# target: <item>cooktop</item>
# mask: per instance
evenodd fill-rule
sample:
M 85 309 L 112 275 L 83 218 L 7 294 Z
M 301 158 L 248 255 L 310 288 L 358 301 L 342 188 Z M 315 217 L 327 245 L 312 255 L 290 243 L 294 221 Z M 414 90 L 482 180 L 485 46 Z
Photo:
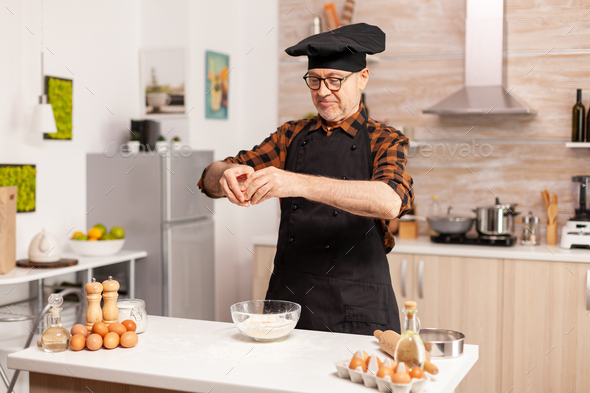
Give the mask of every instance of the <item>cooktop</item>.
M 481 245 L 492 246 L 508 247 L 515 245 L 517 241 L 516 236 L 500 236 L 466 235 L 452 235 L 442 234 L 429 237 L 433 243 L 452 244 Z

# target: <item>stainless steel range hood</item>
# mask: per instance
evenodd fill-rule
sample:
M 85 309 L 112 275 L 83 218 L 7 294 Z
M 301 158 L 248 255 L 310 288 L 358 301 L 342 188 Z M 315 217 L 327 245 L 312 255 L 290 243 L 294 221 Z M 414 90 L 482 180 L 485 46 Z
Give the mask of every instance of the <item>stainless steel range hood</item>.
M 503 87 L 503 0 L 467 0 L 465 52 L 465 87 L 430 108 L 422 111 L 423 113 L 443 115 L 508 114 L 537 114 L 534 110 L 528 107 Z

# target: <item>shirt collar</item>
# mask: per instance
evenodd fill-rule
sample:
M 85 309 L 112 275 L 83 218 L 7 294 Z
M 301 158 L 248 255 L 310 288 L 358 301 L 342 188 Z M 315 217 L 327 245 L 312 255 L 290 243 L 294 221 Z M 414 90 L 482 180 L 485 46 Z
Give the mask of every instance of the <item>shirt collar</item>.
M 349 117 L 336 127 L 332 128 L 330 131 L 340 128 L 346 133 L 352 137 L 354 137 L 360 128 L 367 118 L 367 117 L 364 105 L 361 102 L 359 105 L 359 110 Z M 321 127 L 328 133 L 328 127 L 325 120 L 318 114 L 316 117 L 316 122 L 310 128 L 307 133 L 310 133 L 317 130 Z

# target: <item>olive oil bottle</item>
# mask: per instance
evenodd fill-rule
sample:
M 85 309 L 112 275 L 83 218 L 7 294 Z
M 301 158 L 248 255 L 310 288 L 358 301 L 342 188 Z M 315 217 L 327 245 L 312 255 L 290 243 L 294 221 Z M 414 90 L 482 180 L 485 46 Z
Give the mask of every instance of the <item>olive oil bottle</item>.
M 423 343 L 419 335 L 420 326 L 420 322 L 416 314 L 418 310 L 416 302 L 412 301 L 406 301 L 404 305 L 403 311 L 405 315 L 404 326 L 401 336 L 396 346 L 394 359 L 398 364 L 401 362 L 405 363 L 408 367 L 413 368 L 417 366 L 423 369 L 424 363 L 426 359 L 426 351 Z
M 63 297 L 58 294 L 53 294 L 49 296 L 48 302 L 52 307 L 47 315 L 47 324 L 48 326 L 43 333 L 41 338 L 42 346 L 45 352 L 50 352 L 52 353 L 65 351 L 68 347 L 71 336 L 67 329 L 64 328 L 61 323 L 61 316 Z

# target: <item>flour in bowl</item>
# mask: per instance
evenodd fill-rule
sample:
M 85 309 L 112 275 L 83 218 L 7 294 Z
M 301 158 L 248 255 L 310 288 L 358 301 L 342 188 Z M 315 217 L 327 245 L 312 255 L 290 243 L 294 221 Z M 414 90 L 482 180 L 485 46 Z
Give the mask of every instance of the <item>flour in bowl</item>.
M 238 324 L 239 329 L 245 334 L 253 338 L 265 340 L 273 339 L 284 336 L 288 333 L 295 327 L 296 323 L 295 321 L 285 318 L 285 315 L 263 314 L 259 315 L 254 315 L 242 322 Z

